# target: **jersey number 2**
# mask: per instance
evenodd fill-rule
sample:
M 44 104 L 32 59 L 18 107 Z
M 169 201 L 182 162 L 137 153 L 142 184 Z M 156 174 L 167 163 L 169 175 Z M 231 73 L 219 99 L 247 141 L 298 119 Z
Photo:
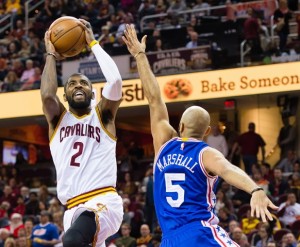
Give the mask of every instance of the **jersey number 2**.
M 76 153 L 71 157 L 70 166 L 74 166 L 79 167 L 80 165 L 80 163 L 78 162 L 76 162 L 76 158 L 80 156 L 82 154 L 83 150 L 83 143 L 81 142 L 75 142 L 73 146 L 73 149 L 77 150 L 76 151 Z
M 177 208 L 181 206 L 181 205 L 184 201 L 184 196 L 185 192 L 183 188 L 179 185 L 177 184 L 173 184 L 173 181 L 185 181 L 185 174 L 183 173 L 165 173 L 165 180 L 166 188 L 166 192 L 170 192 L 177 193 L 178 196 L 176 200 L 175 200 L 171 197 L 166 196 L 167 201 L 171 207 L 175 207 Z

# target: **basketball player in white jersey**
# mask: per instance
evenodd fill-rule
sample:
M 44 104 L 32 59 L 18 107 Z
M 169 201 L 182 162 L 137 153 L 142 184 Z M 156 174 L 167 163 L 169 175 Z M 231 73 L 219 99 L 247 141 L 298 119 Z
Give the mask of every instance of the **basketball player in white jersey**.
M 45 33 L 45 45 L 47 53 L 46 61 L 41 80 L 41 95 L 43 106 L 43 110 L 49 125 L 50 148 L 57 174 L 57 192 L 60 202 L 67 207 L 64 217 L 64 228 L 65 234 L 63 240 L 64 247 L 77 247 L 94 246 L 99 247 L 105 246 L 105 239 L 119 230 L 123 217 L 123 207 L 121 198 L 116 191 L 116 140 L 115 117 L 121 101 L 122 93 L 122 80 L 116 64 L 108 54 L 103 50 L 95 39 L 90 23 L 80 19 L 80 25 L 85 29 L 86 41 L 91 48 L 107 81 L 102 93 L 102 99 L 95 107 L 91 107 L 91 100 L 95 98 L 90 80 L 84 74 L 76 73 L 70 76 L 64 87 L 64 100 L 68 102 L 69 109 L 65 108 L 56 94 L 57 90 L 57 84 L 56 61 L 63 58 L 55 49 L 50 40 L 50 30 Z

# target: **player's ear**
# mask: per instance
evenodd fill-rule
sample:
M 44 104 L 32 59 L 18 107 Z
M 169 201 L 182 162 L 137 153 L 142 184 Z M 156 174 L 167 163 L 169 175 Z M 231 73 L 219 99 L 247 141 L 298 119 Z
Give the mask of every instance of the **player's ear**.
M 66 94 L 64 92 L 63 97 L 64 101 L 67 102 Z
M 208 126 L 208 127 L 205 132 L 204 136 L 210 135 L 209 134 L 211 130 L 211 126 Z
M 184 127 L 184 123 L 180 122 L 179 125 L 178 132 L 179 130 L 179 134 L 181 137 L 181 133 L 184 131 L 185 125 Z

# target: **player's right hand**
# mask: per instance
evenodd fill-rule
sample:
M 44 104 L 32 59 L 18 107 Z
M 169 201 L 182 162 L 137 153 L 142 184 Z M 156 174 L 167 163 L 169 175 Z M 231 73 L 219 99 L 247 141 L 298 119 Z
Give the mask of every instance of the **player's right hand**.
M 61 60 L 66 58 L 62 56 L 62 55 L 57 52 L 56 52 L 55 48 L 50 39 L 51 30 L 47 30 L 49 31 L 46 31 L 44 38 L 46 51 L 48 53 L 54 53 L 55 55 L 56 60 Z

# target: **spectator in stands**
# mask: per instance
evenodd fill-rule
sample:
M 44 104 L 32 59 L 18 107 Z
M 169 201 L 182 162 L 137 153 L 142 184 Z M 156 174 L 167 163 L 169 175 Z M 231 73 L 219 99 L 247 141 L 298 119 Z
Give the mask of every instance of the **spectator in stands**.
M 33 218 L 29 217 L 27 217 L 24 223 L 24 225 L 25 233 L 28 245 L 29 246 L 31 246 L 31 238 L 32 230 L 34 226 L 34 222 Z
M 28 247 L 29 245 L 28 246 L 27 241 L 26 237 L 25 237 L 21 236 L 23 237 L 18 237 L 16 241 L 17 247 Z
M 7 54 L 9 58 L 13 59 L 15 58 L 19 58 L 19 53 L 18 55 L 20 48 L 20 44 L 18 40 L 14 40 L 14 41 L 8 44 L 8 46 L 7 51 L 8 49 L 8 54 Z
M 113 34 L 110 31 L 110 27 L 107 25 L 103 25 L 105 26 L 102 26 L 101 30 L 101 34 L 99 38 L 98 39 L 99 42 L 102 47 L 106 47 L 111 46 L 111 48 L 114 42 L 115 42 L 115 38 Z
M 29 200 L 29 195 L 30 191 L 28 187 L 24 186 L 22 186 L 20 190 L 20 194 L 22 197 L 25 203 Z
M 97 21 L 98 12 L 95 8 L 95 4 L 91 2 L 89 3 L 88 3 L 85 9 L 83 14 L 79 17 L 85 20 L 90 22 L 92 26 L 98 26 L 98 19 Z
M 249 194 L 244 192 L 243 190 L 237 190 L 234 194 L 231 199 L 234 207 L 237 211 L 239 207 L 244 204 L 248 204 L 250 202 L 251 196 L 249 196 Z
M 22 215 L 17 213 L 13 213 L 10 218 L 10 225 L 5 228 L 8 229 L 12 237 L 16 238 L 18 237 L 18 232 L 21 228 L 25 228 L 24 227 L 22 219 Z
M 7 218 L 8 218 L 9 215 L 10 203 L 6 201 L 2 201 L 0 207 L 0 219 Z
M 25 31 L 23 20 L 19 19 L 20 20 L 17 20 L 16 24 L 16 28 L 12 30 L 11 34 L 16 40 L 20 40 L 22 39 L 26 32 L 26 29 Z
M 281 169 L 283 173 L 289 173 L 293 172 L 293 166 L 295 162 L 296 162 L 298 158 L 296 152 L 293 150 L 288 150 L 287 153 L 287 155 L 280 160 L 276 167 L 277 168 Z
M 235 143 L 233 147 L 230 155 L 230 159 L 232 159 L 232 157 L 236 150 L 240 145 L 241 149 L 241 152 L 243 161 L 245 168 L 246 173 L 251 176 L 251 168 L 253 164 L 257 164 L 258 161 L 257 156 L 259 149 L 260 148 L 261 148 L 262 158 L 262 162 L 264 162 L 265 158 L 265 147 L 266 143 L 265 142 L 261 136 L 255 132 L 255 124 L 251 122 L 248 126 L 248 132 L 241 134 L 238 138 L 237 142 Z
M 6 14 L 19 15 L 22 13 L 22 7 L 20 1 L 21 0 L 7 0 L 6 3 Z
M 193 31 L 189 33 L 190 39 L 190 40 L 186 45 L 185 47 L 190 49 L 198 47 L 198 34 L 197 32 L 193 32 Z
M 297 196 L 300 196 L 300 173 L 293 173 L 289 176 L 288 181 L 288 182 L 290 189 L 293 189 L 297 194 Z
M 205 1 L 201 0 L 196 0 L 196 4 L 193 6 L 193 10 L 199 10 L 199 13 L 198 11 L 194 14 L 197 16 L 209 16 L 210 14 L 210 4 Z M 201 11 L 200 11 L 201 9 L 206 9 Z
M 7 238 L 9 238 L 10 234 L 8 230 L 4 228 L 1 228 L 0 231 L 0 247 L 4 247 L 4 244 Z
M 275 10 L 274 15 L 274 21 L 276 25 L 276 29 L 277 33 L 279 36 L 279 47 L 281 52 L 285 51 L 287 42 L 288 36 L 290 32 L 289 27 L 289 22 L 291 18 L 292 20 L 292 13 L 288 8 L 287 0 L 279 0 L 279 8 Z
M 60 13 L 61 13 L 59 9 L 58 1 L 46 0 L 44 2 L 44 6 L 41 10 L 36 17 L 36 21 L 43 24 L 44 27 L 48 27 L 53 21 L 60 17 Z
M 126 223 L 130 225 L 131 223 L 131 221 L 134 216 L 134 214 L 130 209 L 131 200 L 127 197 L 123 197 L 123 209 L 124 213 L 123 218 L 123 223 Z M 127 194 L 126 196 L 128 196 Z
M 11 70 L 15 72 L 18 78 L 20 78 L 22 75 L 24 70 L 24 66 L 21 60 L 22 59 L 17 58 L 12 60 L 12 65 Z
M 17 205 L 14 209 L 13 207 L 13 213 L 17 213 L 23 216 L 24 216 L 25 212 L 25 205 L 23 197 L 20 195 L 18 195 L 17 198 Z
M 151 232 L 150 234 L 150 229 L 148 225 L 147 224 L 143 224 L 142 226 L 141 224 L 140 231 L 140 236 L 142 237 L 137 238 L 136 243 L 138 247 L 141 247 L 143 245 L 149 246 L 147 245 L 151 242 L 152 236 Z
M 231 213 L 229 209 L 225 207 L 223 207 L 218 210 L 218 215 L 219 221 L 218 225 L 224 229 L 227 233 L 229 230 L 229 222 L 234 219 L 236 219 L 236 217 L 235 215 Z
M 167 13 L 171 16 L 177 16 L 180 11 L 182 11 L 186 10 L 186 5 L 185 0 L 176 0 L 172 1 L 168 9 L 167 8 Z
M 270 181 L 269 188 L 270 193 L 275 201 L 277 200 L 279 196 L 285 194 L 286 192 L 289 188 L 289 186 L 286 180 L 283 176 L 282 171 L 280 168 L 275 167 L 273 170 L 274 178 Z
M 224 156 L 225 157 L 227 157 L 228 152 L 228 148 L 227 143 L 225 138 L 221 133 L 220 129 L 218 125 L 212 125 L 211 128 L 211 133 L 207 138 L 207 144 L 212 147 L 216 149 L 221 152 Z
M 297 245 L 297 241 L 294 234 L 292 232 L 290 233 L 286 233 L 282 238 L 282 240 L 281 247 L 296 247 Z
M 295 148 L 296 134 L 296 130 L 295 126 L 292 126 L 289 121 L 289 117 L 286 117 L 282 116 L 282 119 L 283 125 L 280 130 L 277 140 L 277 143 L 280 148 L 280 159 L 282 159 L 287 156 L 288 151 L 290 150 L 294 150 Z
M 18 56 L 22 59 L 27 60 L 31 55 L 31 47 L 28 39 L 24 37 L 21 40 L 21 48 L 18 53 Z
M 277 214 L 278 215 L 281 222 L 287 227 L 289 226 L 300 217 L 300 205 L 297 201 L 296 195 L 293 191 L 289 191 L 287 194 L 287 200 L 279 205 L 279 208 Z
M 141 19 L 145 16 L 154 15 L 156 13 L 156 9 L 154 4 L 152 4 L 152 0 L 146 0 L 142 1 L 139 7 L 138 12 L 138 20 L 141 21 Z
M 216 200 L 215 209 L 215 213 L 218 214 L 219 210 L 222 208 L 226 207 L 229 211 L 231 213 L 233 213 L 234 209 L 231 201 L 227 199 L 227 197 L 225 193 L 221 190 L 219 189 L 216 194 Z
M 7 67 L 7 60 L 4 58 L 0 58 L 0 83 L 3 82 L 5 77 L 8 72 Z M 0 52 L 1 54 L 1 50 Z
M 99 8 L 99 12 L 97 17 L 100 26 L 105 25 L 110 18 L 110 16 L 115 14 L 115 7 L 111 4 L 110 4 L 109 0 L 102 0 L 101 4 Z
M 122 236 L 116 239 L 115 244 L 118 247 L 135 247 L 136 245 L 136 239 L 130 236 L 131 228 L 130 224 L 124 223 L 121 226 L 121 234 Z
M 35 72 L 34 69 L 33 65 L 33 60 L 29 59 L 27 59 L 25 63 L 26 64 L 26 68 L 23 72 L 20 78 L 21 83 L 22 83 L 26 82 L 29 78 L 33 76 Z
M 21 91 L 26 90 L 36 89 L 40 88 L 41 78 L 41 69 L 38 67 L 34 67 L 34 74 L 29 78 L 25 81 L 24 82 L 21 86 L 19 90 Z
M 29 196 L 29 200 L 28 201 L 25 205 L 26 206 L 25 215 L 38 215 L 40 211 L 39 206 L 38 196 L 36 192 L 30 192 Z
M 244 33 L 244 37 L 247 41 L 251 48 L 251 54 L 254 59 L 256 55 L 257 56 L 260 55 L 262 52 L 260 41 L 260 29 L 261 23 L 259 17 L 258 19 L 256 13 L 253 8 L 249 8 L 247 11 L 248 17 L 245 21 L 244 24 L 244 30 L 243 28 Z
M 268 223 L 259 223 L 257 229 L 257 234 L 252 236 L 251 246 L 259 247 L 263 247 L 267 246 L 268 242 L 273 241 L 272 232 Z
M 19 87 L 19 79 L 14 71 L 9 71 L 4 79 L 4 81 L 1 85 L 0 91 L 3 92 L 10 92 L 17 91 Z
M 240 226 L 239 222 L 235 219 L 233 219 L 229 222 L 228 226 L 229 230 L 228 233 L 231 239 L 233 239 L 232 237 L 234 230 L 236 227 L 240 227 Z
M 240 247 L 250 247 L 250 245 L 248 241 L 247 236 L 243 233 L 241 228 L 239 227 L 235 227 L 233 231 L 232 238 Z
M 133 196 L 137 191 L 137 186 L 136 186 L 134 181 L 132 181 L 131 173 L 127 172 L 124 175 L 124 180 L 125 180 L 121 186 L 120 189 L 124 193 L 129 195 L 129 197 Z
M 6 239 L 5 242 L 4 247 L 16 247 L 16 242 L 14 238 L 12 237 L 10 237 Z
M 32 242 L 32 246 L 35 247 L 52 246 L 60 242 L 59 240 L 59 236 L 58 229 L 56 225 L 50 222 L 50 218 L 51 216 L 49 212 L 45 210 L 42 210 L 40 214 L 40 224 L 36 225 L 33 229 L 31 238 Z
M 260 220 L 256 218 L 251 216 L 251 210 L 247 210 L 246 217 L 244 216 L 241 220 L 241 227 L 244 234 L 248 234 L 255 230 L 257 225 L 260 223 Z
M 13 191 L 11 187 L 12 186 L 6 185 L 5 184 L 3 191 L 3 195 L 0 199 L 0 201 L 1 203 L 5 201 L 9 202 L 11 210 L 16 206 L 16 200 L 17 196 Z

